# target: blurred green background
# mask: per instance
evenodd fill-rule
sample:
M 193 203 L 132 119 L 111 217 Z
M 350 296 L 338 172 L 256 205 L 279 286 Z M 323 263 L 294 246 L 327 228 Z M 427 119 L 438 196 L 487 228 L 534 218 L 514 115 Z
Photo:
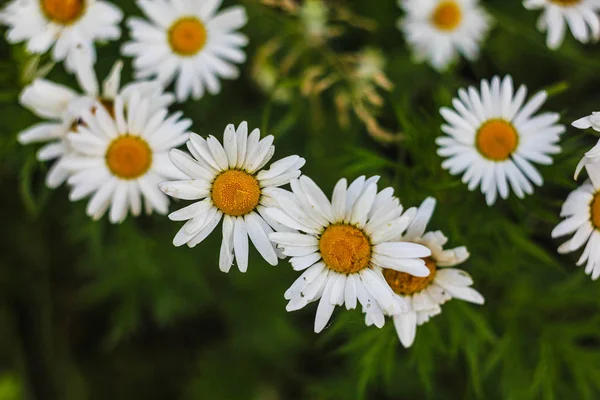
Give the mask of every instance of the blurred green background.
M 250 126 L 276 136 L 277 158 L 296 153 L 308 159 L 302 172 L 314 178 L 328 194 L 339 177 L 381 174 L 381 185 L 392 185 L 405 206 L 418 205 L 426 196 L 435 196 L 439 203 L 430 228 L 444 230 L 452 246 L 467 245 L 473 257 L 462 266 L 474 277 L 476 287 L 487 299 L 481 307 L 454 300 L 443 306 L 443 313 L 419 329 L 414 347 L 403 350 L 389 321 L 383 329 L 366 328 L 360 311 L 336 310 L 332 325 L 318 336 L 312 332 L 315 304 L 293 313 L 286 313 L 283 293 L 298 275 L 285 261 L 272 268 L 253 251 L 248 272 L 223 274 L 217 269 L 220 229 L 194 249 L 172 247 L 171 240 L 181 225 L 158 215 L 128 219 L 120 225 L 91 221 L 85 214 L 85 202 L 70 203 L 67 188 L 51 191 L 43 185 L 48 166 L 35 160 L 36 146 L 19 146 L 16 134 L 39 119 L 17 104 L 31 60 L 22 47 L 0 43 L 0 400 L 191 399 L 255 400 L 420 399 L 600 399 L 600 287 L 574 265 L 579 253 L 559 258 L 549 232 L 556 225 L 561 204 L 577 183 L 571 180 L 576 163 L 598 138 L 569 127 L 554 165 L 541 168 L 546 185 L 524 200 L 513 197 L 488 208 L 481 193 L 468 191 L 461 181 L 441 169 L 434 139 L 441 134 L 438 107 L 449 104 L 458 88 L 498 75 L 511 74 L 516 84 L 526 83 L 531 93 L 543 89 L 551 91 L 545 110 L 560 112 L 565 125 L 600 108 L 600 46 L 577 44 L 571 36 L 556 53 L 545 48 L 545 35 L 534 29 L 538 13 L 525 10 L 518 0 L 482 1 L 496 22 L 477 63 L 461 62 L 444 75 L 412 62 L 396 21 L 402 14 L 394 0 L 326 1 L 326 22 L 334 37 L 307 40 L 302 18 L 250 0 L 234 2 L 246 5 L 250 20 L 243 31 L 251 40 L 240 79 L 224 83 L 222 93 L 171 107 L 192 119 L 195 133 L 220 137 L 226 125 L 247 120 Z M 347 125 L 340 125 L 340 100 L 362 97 L 369 82 L 354 79 L 343 56 L 368 48 L 379 51 L 386 63 L 383 70 L 395 89 L 378 91 L 384 103 L 370 110 L 383 130 L 403 133 L 400 141 L 387 142 L 374 138 L 367 126 L 350 111 Z M 119 42 L 100 46 L 97 74 L 102 80 L 119 56 Z M 337 74 L 339 80 L 318 94 L 306 88 L 311 71 Z M 47 78 L 77 87 L 74 80 L 57 64 Z M 127 15 L 140 15 L 132 0 L 118 1 Z M 284 70 L 289 57 L 295 57 L 293 67 Z M 132 76 L 128 58 L 124 77 Z M 279 41 L 279 49 L 272 53 L 273 40 Z

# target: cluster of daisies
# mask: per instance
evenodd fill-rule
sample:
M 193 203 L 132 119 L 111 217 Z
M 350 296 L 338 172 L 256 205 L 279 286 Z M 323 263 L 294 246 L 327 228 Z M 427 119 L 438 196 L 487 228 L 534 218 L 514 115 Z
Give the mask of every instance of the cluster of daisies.
M 181 103 L 189 98 L 198 99 L 207 91 L 213 95 L 220 91 L 220 78 L 234 79 L 240 74 L 237 65 L 245 61 L 246 55 L 241 49 L 249 42 L 244 35 L 236 31 L 247 23 L 244 7 L 236 6 L 217 12 L 223 0 L 135 0 L 146 18 L 131 17 L 126 21 L 132 40 L 122 47 L 123 55 L 132 57 L 137 79 L 154 78 L 164 86 L 174 82 L 176 98 Z M 51 50 L 52 58 L 58 62 L 65 61 L 65 67 L 72 73 L 75 69 L 74 54 L 76 48 L 83 49 L 93 64 L 96 58 L 95 42 L 118 40 L 121 35 L 120 23 L 124 15 L 116 5 L 105 0 L 12 0 L 0 14 L 0 22 L 8 26 L 7 39 L 12 43 L 25 42 L 28 52 L 40 55 Z M 461 56 L 469 60 L 477 59 L 482 45 L 493 24 L 493 19 L 476 0 L 398 0 L 399 7 L 406 13 L 397 23 L 417 61 L 427 61 L 438 70 L 445 70 Z M 600 0 L 522 0 L 523 7 L 530 10 L 541 10 L 537 26 L 540 31 L 547 32 L 547 46 L 552 49 L 558 49 L 563 43 L 567 27 L 578 42 L 586 43 L 600 39 Z
M 154 79 L 164 87 L 174 82 L 177 101 L 182 102 L 189 98 L 200 99 L 205 93 L 216 94 L 220 91 L 220 78 L 235 79 L 240 74 L 236 64 L 244 63 L 246 57 L 241 48 L 249 42 L 244 35 L 235 31 L 246 24 L 247 18 L 244 7 L 236 6 L 217 12 L 222 0 L 136 0 L 137 4 L 147 19 L 130 17 L 126 22 L 130 30 L 131 41 L 123 45 L 122 54 L 133 58 L 136 79 Z M 120 23 L 123 19 L 123 13 L 116 5 L 104 0 L 12 0 L 0 14 L 0 22 L 8 26 L 7 38 L 10 43 L 25 42 L 28 51 L 37 55 L 50 51 L 54 62 L 65 62 L 65 68 L 72 73 L 76 71 L 76 58 L 86 57 L 93 65 L 96 59 L 95 42 L 118 40 L 121 36 Z
M 377 177 L 338 180 L 329 198 L 314 181 L 300 172 L 306 160 L 294 154 L 271 163 L 275 151 L 273 136 L 262 137 L 258 128 L 250 131 L 247 123 L 226 126 L 222 140 L 189 132 L 191 121 L 167 109 L 173 103 L 220 92 L 220 78 L 231 79 L 238 77 L 237 64 L 244 63 L 247 38 L 236 31 L 246 24 L 246 13 L 240 5 L 218 12 L 221 0 L 140 0 L 136 1 L 147 19 L 132 17 L 127 22 L 133 39 L 122 46 L 123 55 L 132 56 L 136 81 L 121 87 L 122 62 L 118 61 L 100 86 L 95 71 L 95 41 L 119 39 L 123 14 L 115 5 L 103 0 L 13 0 L 0 15 L 0 20 L 9 26 L 8 39 L 12 42 L 25 42 L 30 53 L 44 53 L 52 49 L 52 57 L 75 75 L 80 91 L 39 77 L 23 89 L 19 102 L 44 120 L 18 134 L 21 143 L 44 142 L 37 155 L 40 161 L 54 160 L 45 180 L 51 189 L 67 183 L 72 201 L 88 198 L 87 214 L 96 220 L 107 214 L 112 223 L 122 222 L 128 215 L 169 212 L 169 197 L 193 202 L 169 215 L 170 220 L 185 222 L 172 240 L 175 246 L 197 246 L 222 223 L 219 269 L 228 273 L 234 264 L 242 273 L 247 271 L 250 241 L 265 261 L 273 266 L 287 257 L 293 269 L 302 273 L 284 294 L 289 312 L 318 301 L 314 329 L 317 333 L 326 327 L 336 306 L 354 309 L 360 304 L 367 325 L 384 326 L 386 316 L 392 318 L 401 343 L 408 348 L 413 343 L 417 327 L 441 312 L 441 306 L 453 297 L 481 305 L 484 301 L 467 273 L 455 267 L 470 257 L 466 247 L 444 249 L 448 240 L 441 231 L 427 230 L 437 202 L 429 197 L 418 207 L 404 209 L 391 187 L 379 190 Z M 520 199 L 544 183 L 536 165 L 547 165 L 560 150 L 557 144 L 564 130 L 557 113 L 539 112 L 548 95 L 542 91 L 528 99 L 524 84 L 515 91 L 511 77 L 482 80 L 480 87 L 460 89 L 450 108 L 441 108 L 443 136 L 437 139 L 444 168 L 454 175 L 460 174 L 470 190 L 480 188 L 488 205 L 514 192 Z M 482 41 L 491 26 L 491 19 L 475 0 L 406 0 L 399 2 L 407 15 L 399 23 L 418 59 L 429 61 L 436 69 L 444 69 L 461 54 L 468 59 L 476 58 Z M 559 250 L 567 253 L 587 244 L 579 263 L 587 263 L 586 272 L 596 279 L 600 273 L 600 144 L 587 153 L 576 171 L 586 168 L 590 179 L 568 197 L 561 215 L 567 218 L 553 231 L 553 237 L 575 233 Z M 539 29 L 548 30 L 548 46 L 555 48 L 563 41 L 566 21 L 577 40 L 599 39 L 598 0 L 525 0 L 526 8 L 544 8 Z M 600 129 L 600 113 L 574 122 L 575 127 Z M 172 82 L 174 94 L 165 91 Z M 177 148 L 185 144 L 187 152 Z
M 313 302 L 318 302 L 314 326 L 315 333 L 326 327 L 336 306 L 354 309 L 360 303 L 367 323 L 382 327 L 386 316 L 392 317 L 401 341 L 407 347 L 413 343 L 417 327 L 441 312 L 440 306 L 453 297 L 483 305 L 483 297 L 471 287 L 473 281 L 466 272 L 452 267 L 465 261 L 469 255 L 465 247 L 443 250 L 448 239 L 439 231 L 425 232 L 435 206 L 435 199 L 429 198 L 418 208 L 403 209 L 392 188 L 378 189 L 378 177 L 360 177 L 349 183 L 344 179 L 339 180 L 329 198 L 314 181 L 299 171 L 306 161 L 297 155 L 289 156 L 274 162 L 266 169 L 274 154 L 273 136 L 261 138 L 259 129 L 249 130 L 245 122 L 237 126 L 226 126 L 222 143 L 212 135 L 205 139 L 192 133 L 186 146 L 190 154 L 173 148 L 170 153 L 170 160 L 186 178 L 160 183 L 160 189 L 169 196 L 194 202 L 170 214 L 169 219 L 176 221 L 186 221 L 174 238 L 174 245 L 194 247 L 213 232 L 222 219 L 222 238 L 219 260 L 219 268 L 227 273 L 235 263 L 242 273 L 248 268 L 249 241 L 269 264 L 276 265 L 279 259 L 288 257 L 293 269 L 302 273 L 285 293 L 288 311 L 298 310 Z M 288 184 L 291 190 L 283 189 Z
M 407 14 L 398 21 L 398 28 L 403 31 L 417 61 L 427 61 L 437 70 L 445 70 L 461 56 L 471 61 L 478 59 L 481 46 L 493 24 L 493 19 L 476 0 L 398 0 L 399 5 Z M 536 27 L 541 31 L 547 33 L 546 45 L 552 50 L 559 48 L 563 43 L 567 25 L 575 39 L 582 43 L 600 40 L 600 0 L 523 0 L 522 5 L 528 10 L 542 10 Z
M 459 90 L 457 98 L 452 101 L 453 109 L 444 107 L 439 111 L 446 123 L 440 127 L 445 135 L 437 138 L 439 156 L 446 158 L 441 165 L 453 175 L 462 175 L 462 180 L 471 191 L 480 188 L 489 206 L 493 205 L 499 196 L 505 200 L 511 191 L 520 198 L 533 193 L 534 187 L 543 185 L 543 178 L 536 165 L 548 165 L 553 162 L 552 155 L 560 153 L 561 149 L 558 144 L 561 134 L 565 132 L 565 126 L 559 124 L 560 115 L 552 112 L 538 112 L 547 98 L 546 92 L 541 91 L 526 101 L 527 89 L 523 84 L 515 92 L 511 77 L 507 76 L 502 79 L 496 76 L 490 82 L 482 80 L 479 90 L 474 87 Z M 587 152 L 577 166 L 575 179 L 584 167 L 589 178 L 584 184 L 569 195 L 562 208 L 560 216 L 565 218 L 552 232 L 553 238 L 573 234 L 572 238 L 559 247 L 559 253 L 570 253 L 586 245 L 577 265 L 586 265 L 585 272 L 595 280 L 600 277 L 600 140 L 597 145 Z M 573 126 L 580 129 L 592 128 L 600 133 L 600 112 L 574 121 Z

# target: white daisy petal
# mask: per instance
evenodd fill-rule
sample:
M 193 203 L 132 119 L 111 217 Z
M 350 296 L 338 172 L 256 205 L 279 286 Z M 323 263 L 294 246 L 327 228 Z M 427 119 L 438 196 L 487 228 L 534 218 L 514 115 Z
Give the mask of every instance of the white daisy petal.
M 398 314 L 393 317 L 394 326 L 401 343 L 406 348 L 411 347 L 414 342 L 416 336 L 417 320 L 417 311 L 408 311 L 410 312 L 402 313 Z
M 318 305 L 315 320 L 314 330 L 316 334 L 317 333 L 321 332 L 325 327 L 329 321 L 334 310 L 335 306 L 330 300 L 335 283 L 337 281 L 336 277 L 329 276 L 322 295 Z
M 600 33 L 600 23 L 597 13 L 600 9 L 600 3 L 593 1 L 563 2 L 563 3 L 550 0 L 539 0 L 534 2 L 530 1 L 525 1 L 524 6 L 529 9 L 543 9 L 538 24 L 538 29 L 542 31 L 548 31 L 547 36 L 547 46 L 554 50 L 560 47 L 563 42 L 567 26 L 575 38 L 582 43 L 587 43 L 590 39 L 590 35 L 594 40 L 598 40 Z
M 233 237 L 235 258 L 237 262 L 240 272 L 246 272 L 248 265 L 248 237 L 246 228 L 246 224 L 244 223 L 244 219 L 240 218 L 236 218 L 235 220 Z
M 334 216 L 336 220 L 343 220 L 345 216 L 346 210 L 346 197 L 347 179 L 340 179 L 334 188 L 332 196 L 332 204 Z
M 356 277 L 352 274 L 346 276 L 346 280 L 344 294 L 344 300 L 346 309 L 350 310 L 356 308 L 357 302 L 357 298 L 355 278 Z
M 224 148 L 226 152 L 229 163 L 229 168 L 235 168 L 237 161 L 237 134 L 236 136 L 235 128 L 233 124 L 229 124 L 225 130 L 223 142 L 224 142 Z
M 72 73 L 76 68 L 76 57 L 80 57 L 90 64 L 95 63 L 95 41 L 118 40 L 121 34 L 118 26 L 123 17 L 123 13 L 114 5 L 100 0 L 84 4 L 80 1 L 47 8 L 43 2 L 14 0 L 7 5 L 2 14 L 2 22 L 8 26 L 7 39 L 12 43 L 26 42 L 26 47 L 29 52 L 36 53 L 44 53 L 52 48 L 51 55 L 55 62 L 65 61 L 65 68 Z
M 248 234 L 253 244 L 261 255 L 270 265 L 278 265 L 278 259 L 275 250 L 262 226 L 258 220 L 261 217 L 252 211 L 244 217 Z
M 211 208 L 211 212 L 206 218 L 204 227 L 192 238 L 191 238 L 187 244 L 190 248 L 194 247 L 208 237 L 213 231 L 216 227 L 221 219 L 223 213 L 215 208 Z

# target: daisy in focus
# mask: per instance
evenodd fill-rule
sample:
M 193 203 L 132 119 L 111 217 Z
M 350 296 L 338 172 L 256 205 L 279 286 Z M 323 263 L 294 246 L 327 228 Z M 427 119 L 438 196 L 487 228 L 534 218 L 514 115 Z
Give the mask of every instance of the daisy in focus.
M 377 184 L 378 176 L 367 179 L 363 176 L 357 179 L 348 186 L 346 179 L 341 179 L 334 188 L 331 202 L 318 186 L 308 177 L 304 176 L 290 182 L 293 193 L 287 192 L 275 197 L 278 205 L 267 209 L 266 214 L 274 221 L 288 229 L 274 233 L 269 236 L 290 259 L 293 269 L 304 272 L 283 295 L 289 302 L 286 308 L 288 312 L 300 309 L 309 303 L 320 300 L 317 308 L 314 329 L 318 333 L 327 325 L 336 305 L 345 305 L 347 309 L 354 309 L 359 302 L 376 326 L 381 327 L 384 323 L 384 314 L 395 314 L 403 310 L 403 303 L 386 283 L 381 268 L 393 270 L 421 277 L 429 276 L 429 270 L 422 258 L 430 256 L 432 252 L 423 245 L 393 241 L 405 231 L 414 215 L 414 209 L 403 214 L 403 209 L 390 187 L 378 192 Z
M 130 211 L 133 216 L 139 215 L 143 207 L 148 214 L 155 210 L 161 214 L 167 214 L 169 199 L 158 189 L 158 183 L 167 179 L 176 179 L 183 176 L 174 166 L 168 158 L 168 151 L 181 145 L 188 139 L 191 120 L 181 119 L 181 112 L 169 116 L 166 108 L 156 109 L 153 105 L 154 99 L 146 96 L 140 88 L 132 90 L 129 100 L 118 94 L 110 108 L 98 101 L 93 110 L 86 110 L 81 115 L 81 122 L 75 131 L 68 134 L 67 139 L 73 151 L 63 158 L 63 166 L 72 173 L 67 182 L 73 187 L 70 198 L 74 201 L 91 196 L 87 206 L 87 214 L 96 220 L 102 217 L 110 207 L 109 220 L 113 223 L 122 222 Z
M 221 88 L 219 78 L 236 79 L 239 74 L 236 64 L 242 64 L 246 59 L 245 53 L 240 49 L 248 43 L 247 37 L 235 31 L 244 26 L 247 20 L 245 9 L 240 6 L 231 7 L 219 13 L 216 11 L 222 1 L 216 0 L 192 0 L 184 2 L 175 0 L 140 0 L 136 2 L 150 21 L 146 21 L 135 17 L 129 18 L 128 23 L 133 41 L 125 44 L 122 50 L 123 54 L 134 57 L 133 65 L 138 79 L 155 77 L 166 86 L 175 80 L 175 92 L 179 103 L 191 97 L 199 100 L 207 90 L 212 95 L 219 93 Z
M 533 193 L 533 184 L 539 186 L 543 185 L 543 178 L 533 164 L 550 165 L 553 161 L 550 155 L 560 153 L 561 149 L 557 144 L 566 127 L 558 123 L 560 114 L 547 112 L 535 115 L 547 98 L 547 93 L 542 90 L 525 103 L 527 88 L 522 84 L 514 94 L 511 76 L 506 76 L 502 81 L 496 76 L 490 82 L 482 79 L 480 92 L 473 87 L 458 90 L 459 97 L 453 99 L 454 110 L 443 107 L 440 111 L 447 124 L 442 125 L 441 130 L 447 135 L 437 138 L 436 142 L 439 146 L 438 155 L 447 158 L 441 165 L 453 175 L 463 174 L 462 180 L 472 191 L 479 186 L 486 199 L 488 205 L 494 204 L 499 194 L 504 200 L 508 197 L 510 189 L 520 198 Z
M 83 95 L 66 86 L 44 79 L 37 79 L 23 89 L 19 99 L 20 103 L 38 116 L 47 120 L 32 126 L 19 134 L 18 139 L 21 144 L 40 142 L 48 143 L 39 150 L 37 157 L 39 161 L 46 161 L 55 160 L 46 177 L 46 183 L 48 187 L 55 188 L 61 185 L 68 177 L 69 171 L 62 166 L 62 158 L 71 151 L 65 136 L 70 132 L 74 132 L 81 123 L 80 116 L 85 111 L 93 111 L 98 103 L 112 114 L 114 101 L 119 92 L 126 103 L 134 90 L 141 90 L 144 97 L 150 97 L 154 99 L 152 104 L 156 109 L 167 106 L 173 102 L 174 98 L 171 94 L 163 94 L 161 85 L 155 82 L 135 82 L 120 88 L 120 78 L 123 62 L 117 61 L 104 82 L 101 90 L 92 64 L 88 58 L 78 49 L 75 55 L 75 75 L 83 91 Z
M 478 59 L 481 44 L 491 28 L 491 18 L 479 4 L 477 0 L 399 0 L 398 4 L 406 12 L 406 16 L 398 21 L 398 28 L 404 33 L 406 40 L 412 49 L 414 57 L 418 62 L 427 61 L 438 71 L 442 71 L 448 68 L 461 55 L 471 61 Z
M 587 43 L 591 41 L 598 41 L 600 38 L 600 17 L 597 15 L 600 10 L 600 1 L 596 0 L 524 0 L 523 4 L 525 8 L 532 10 L 544 9 L 537 22 L 538 29 L 542 32 L 547 32 L 547 47 L 553 50 L 558 49 L 563 43 L 567 25 L 575 39 L 582 43 Z
M 248 238 L 264 259 L 271 265 L 278 265 L 278 255 L 268 236 L 273 230 L 265 213 L 265 207 L 273 203 L 273 197 L 284 191 L 278 187 L 288 184 L 290 180 L 300 176 L 305 160 L 297 155 L 289 156 L 272 163 L 269 169 L 263 169 L 274 155 L 273 136 L 269 135 L 260 140 L 260 129 L 254 129 L 249 135 L 247 122 L 242 122 L 237 129 L 231 124 L 225 128 L 223 145 L 213 135 L 205 139 L 195 134 L 191 134 L 187 147 L 193 157 L 179 150 L 171 150 L 170 157 L 175 166 L 191 179 L 160 183 L 160 189 L 171 197 L 187 200 L 201 200 L 168 215 L 170 219 L 176 221 L 187 221 L 175 236 L 173 242 L 176 247 L 186 244 L 191 248 L 204 240 L 216 227 L 222 218 L 222 242 L 220 251 L 219 268 L 228 273 L 235 260 L 240 272 L 246 272 L 248 265 Z
M 600 132 L 600 112 L 593 112 L 591 115 L 581 118 L 573 122 L 572 126 L 579 129 L 586 129 L 593 128 L 595 131 Z M 578 163 L 575 174 L 576 179 L 577 177 L 583 167 L 590 164 L 594 164 L 600 162 L 600 139 L 595 146 L 587 152 L 585 154 L 581 161 Z
M 123 18 L 123 12 L 111 2 L 100 0 L 12 0 L 0 14 L 0 22 L 8 26 L 7 39 L 10 43 L 26 42 L 27 51 L 34 54 L 42 54 L 52 49 L 52 59 L 57 62 L 65 61 L 65 68 L 71 72 L 75 70 L 74 54 L 76 47 L 83 47 L 86 56 L 93 64 L 96 59 L 95 42 L 115 40 L 119 39 L 121 35 L 119 24 Z
M 459 299 L 477 304 L 484 304 L 484 298 L 479 292 L 470 287 L 473 283 L 471 277 L 464 271 L 454 268 L 450 268 L 462 263 L 470 256 L 465 246 L 444 250 L 444 246 L 448 240 L 441 231 L 425 232 L 435 207 L 435 199 L 429 197 L 421 205 L 406 232 L 402 237 L 402 242 L 416 243 L 426 246 L 431 252 L 431 256 L 425 258 L 425 263 L 431 274 L 425 277 L 418 277 L 391 269 L 383 269 L 383 276 L 398 298 L 408 305 L 408 310 L 391 315 L 399 338 L 404 347 L 410 347 L 414 342 L 417 326 L 428 322 L 430 318 L 441 313 L 441 305 L 453 298 Z M 373 324 L 371 319 L 367 314 L 366 319 L 367 325 Z
M 557 249 L 560 254 L 573 252 L 579 249 L 585 244 L 583 252 L 576 264 L 578 266 L 585 264 L 585 272 L 595 281 L 600 275 L 600 230 L 600 166 L 596 164 L 589 164 L 585 166 L 589 179 L 581 186 L 569 194 L 562 207 L 560 216 L 564 219 L 552 231 L 552 238 L 573 234 L 574 235 Z

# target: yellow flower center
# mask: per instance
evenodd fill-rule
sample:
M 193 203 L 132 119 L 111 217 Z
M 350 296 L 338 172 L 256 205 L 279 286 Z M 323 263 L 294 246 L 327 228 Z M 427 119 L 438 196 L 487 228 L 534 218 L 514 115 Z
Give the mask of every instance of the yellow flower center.
M 196 54 L 203 48 L 206 43 L 207 37 L 206 29 L 203 23 L 198 19 L 194 17 L 181 18 L 173 24 L 170 29 L 168 34 L 170 45 L 174 52 L 184 56 L 191 56 Z
M 418 277 L 402 272 L 390 269 L 383 269 L 383 275 L 387 282 L 394 292 L 400 295 L 410 295 L 421 291 L 429 286 L 435 277 L 436 271 L 436 266 L 435 261 L 430 257 L 424 258 L 424 259 L 424 260 L 428 269 L 429 269 L 430 273 L 427 277 Z
M 446 31 L 452 31 L 458 27 L 462 19 L 462 12 L 460 6 L 453 0 L 447 0 L 449 1 L 444 1 L 439 4 L 434 11 L 431 18 L 433 23 L 438 29 Z
M 48 19 L 64 25 L 71 24 L 82 16 L 84 9 L 84 0 L 41 0 L 41 8 L 43 12 Z
M 581 2 L 583 0 L 550 0 L 550 2 L 554 3 L 560 6 L 566 7 L 570 7 L 575 5 Z
M 477 148 L 482 155 L 487 158 L 494 161 L 502 161 L 508 159 L 517 147 L 519 139 L 516 131 L 512 125 L 508 122 L 500 119 L 491 120 L 483 124 L 477 133 L 476 140 L 476 144 Z
M 121 136 L 113 140 L 106 153 L 106 163 L 111 172 L 116 176 L 123 179 L 135 179 L 145 174 L 151 166 L 152 160 L 152 152 L 146 141 L 139 137 L 126 135 L 128 136 Z
M 216 207 L 224 213 L 231 216 L 242 216 L 252 211 L 258 206 L 261 194 L 260 186 L 256 178 L 246 172 L 238 170 L 227 170 L 216 177 L 213 183 L 211 193 L 212 200 Z
M 337 272 L 345 274 L 350 274 L 355 273 L 369 266 L 371 255 L 371 245 L 366 235 L 359 229 L 353 226 L 345 224 L 338 224 L 327 227 L 321 236 L 319 243 L 320 252 L 323 259 L 328 268 Z
M 590 205 L 591 219 L 591 221 L 595 229 L 599 229 L 600 231 L 600 191 L 595 193 L 592 201 Z

